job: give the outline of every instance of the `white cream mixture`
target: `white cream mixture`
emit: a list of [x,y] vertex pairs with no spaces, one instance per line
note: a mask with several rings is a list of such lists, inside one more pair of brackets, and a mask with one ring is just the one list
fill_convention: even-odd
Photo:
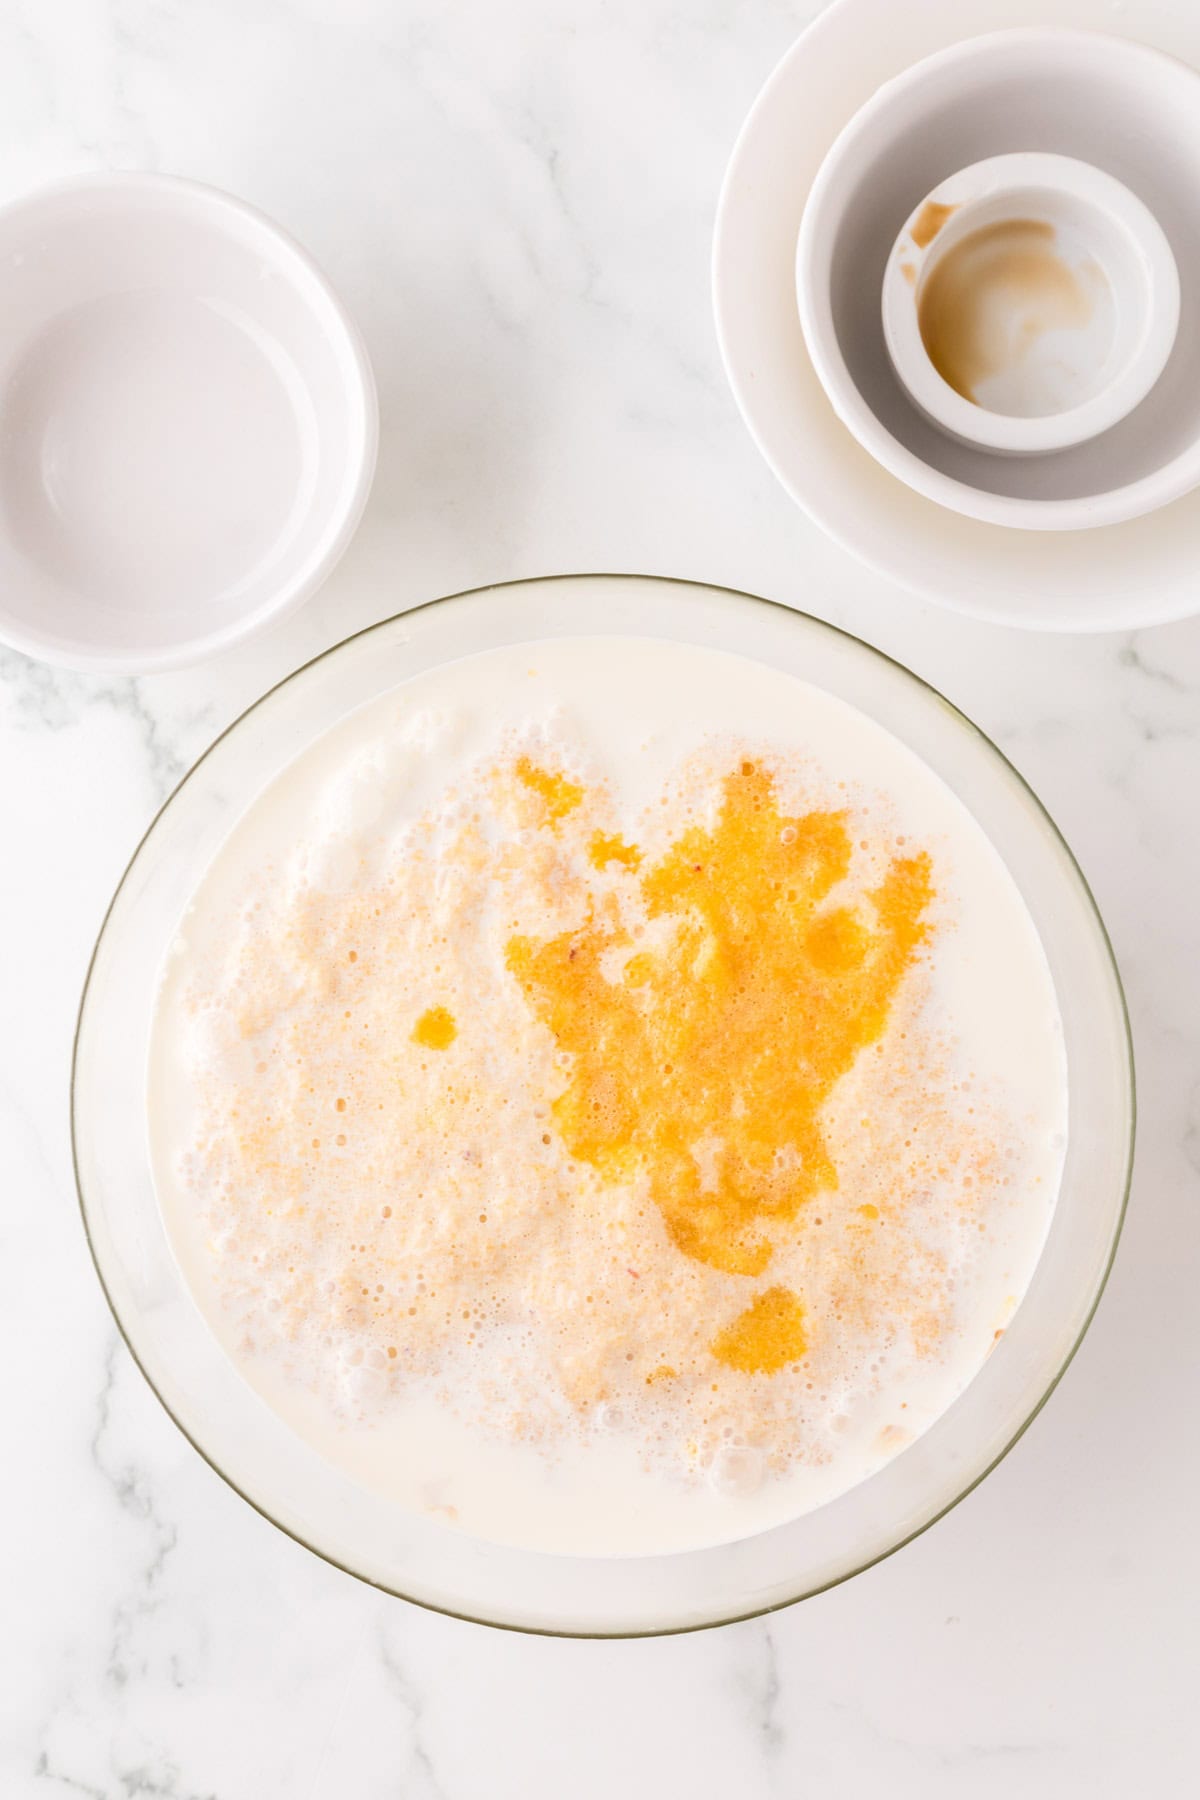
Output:
[[[648,1553],[737,1538],[797,1515],[861,1481],[937,1418],[970,1381],[1024,1293],[1044,1240],[1061,1172],[1068,1112],[1061,1030],[1046,960],[1018,892],[983,833],[935,775],[873,722],[812,686],[728,654],[646,640],[560,640],[484,654],[424,675],[362,709],[313,745],[251,806],[214,862],[188,910],[163,979],[152,1044],[148,1114],[156,1179],[171,1241],[199,1307],[246,1379],[300,1434],[355,1479],[483,1538],[583,1553]],[[834,1177],[795,1208],[761,1213],[746,1242],[771,1260],[755,1272],[681,1238],[640,1120],[627,1156],[593,1155],[563,1112],[585,1057],[557,998],[517,979],[513,944],[585,943],[599,920],[618,921],[601,964],[616,992],[636,954],[660,955],[679,918],[648,918],[641,882],[688,832],[711,833],[741,768],[769,769],[786,845],[811,817],[844,819],[852,860],[814,916],[875,920],[884,873],[919,852],[932,871],[927,937],[890,994],[886,1024],[833,1085],[819,1111]],[[738,1318],[783,1292],[801,1321],[792,1353],[766,1374],[719,1350]],[[702,1208],[719,1189],[725,1145],[717,1128],[686,1143]],[[783,1120],[766,1180],[786,1185],[805,1160]]]

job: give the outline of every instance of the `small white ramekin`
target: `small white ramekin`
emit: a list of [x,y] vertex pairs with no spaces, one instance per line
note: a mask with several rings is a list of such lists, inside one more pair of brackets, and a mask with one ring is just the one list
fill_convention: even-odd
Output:
[[[1104,171],[1076,158],[1038,152],[1004,154],[977,162],[942,181],[907,220],[888,258],[881,291],[884,334],[893,368],[912,400],[931,421],[957,440],[1005,454],[1044,454],[1097,437],[1127,415],[1144,399],[1163,371],[1176,339],[1180,307],[1179,277],[1170,244],[1153,214],[1126,186]],[[991,409],[960,394],[945,380],[929,356],[920,328],[921,299],[930,279],[949,254],[975,232],[1011,220],[1049,225],[1063,241],[1082,248],[1108,290],[1109,341],[1080,332],[1079,355],[1095,359],[1085,378],[1085,398],[1065,409],[1025,415]]]
[[371,487],[377,444],[377,400],[361,336],[325,278],[301,247],[258,211],[224,193],[190,181],[138,174],[104,174],[65,181],[0,208],[0,253],[4,298],[0,319],[0,640],[42,659],[103,671],[140,672],[181,664],[225,649],[312,593],[347,547]]

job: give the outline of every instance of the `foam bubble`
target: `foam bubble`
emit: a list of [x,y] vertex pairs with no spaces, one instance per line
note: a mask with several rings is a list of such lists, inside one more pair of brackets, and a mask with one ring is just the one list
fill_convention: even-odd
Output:
[[761,1451],[751,1446],[728,1445],[719,1449],[713,1459],[709,1474],[710,1484],[717,1492],[736,1497],[752,1494],[760,1487],[764,1476],[764,1459]]

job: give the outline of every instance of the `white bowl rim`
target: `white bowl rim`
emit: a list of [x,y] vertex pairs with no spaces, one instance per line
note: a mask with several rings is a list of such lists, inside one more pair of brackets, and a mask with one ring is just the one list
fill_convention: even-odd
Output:
[[101,646],[63,645],[53,638],[0,618],[0,642],[41,662],[83,672],[137,676],[185,666],[219,654],[296,608],[316,591],[349,546],[359,523],[374,479],[379,437],[378,395],[373,371],[361,331],[332,283],[304,245],[260,207],[212,183],[174,174],[134,170],[92,170],[56,178],[0,203],[0,223],[24,212],[36,212],[43,203],[86,191],[161,193],[241,220],[254,231],[273,240],[332,311],[342,338],[336,350],[362,414],[361,427],[354,435],[347,479],[328,531],[300,565],[260,605],[217,629],[163,648],[108,650]]
[[815,266],[818,214],[841,170],[845,153],[902,91],[934,72],[978,59],[1000,48],[1072,46],[1153,66],[1200,85],[1200,72],[1181,59],[1148,44],[1103,31],[1066,26],[1020,26],[991,31],[958,41],[922,58],[886,82],[852,115],[830,146],[810,188],[801,221],[795,258],[797,299],[807,351],[835,414],[857,440],[888,472],[925,497],[970,518],[1011,528],[1038,531],[1084,530],[1125,522],[1167,505],[1200,486],[1200,437],[1159,469],[1128,484],[1095,495],[1040,501],[989,493],[933,469],[886,430],[859,394],[837,345],[827,293],[817,287]]

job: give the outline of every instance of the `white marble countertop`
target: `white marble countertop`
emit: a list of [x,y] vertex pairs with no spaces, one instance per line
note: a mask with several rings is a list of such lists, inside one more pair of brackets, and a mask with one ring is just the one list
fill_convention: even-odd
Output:
[[[187,1800],[590,1799],[649,1795],[1068,1799],[1195,1792],[1199,1449],[1195,1395],[1200,1151],[1200,620],[1127,638],[1037,640],[925,609],[826,544],[780,492],[740,425],[718,363],[708,303],[709,238],[715,195],[738,121],[813,0],[54,0],[11,0],[0,12],[0,195],[67,170],[108,164],[178,171],[239,190],[309,244],[359,314],[378,373],[384,419],[379,477],[359,541],[318,600],[252,645],[204,668],[135,681],[73,677],[0,652],[0,1393],[6,1448],[0,1494],[0,1793],[8,1800],[54,1794]],[[942,687],[999,740],[1051,807],[1097,891],[1128,983],[1140,1063],[1142,1129],[1133,1205],[1114,1276],[1092,1333],[1051,1403],[995,1475],[926,1537],[843,1588],[763,1622],[676,1640],[609,1645],[523,1639],[438,1618],[359,1586],[280,1535],[226,1489],[175,1431],[120,1346],[84,1248],[70,1172],[66,1090],[76,998],[104,903],[151,812],[210,737],[267,684],[360,624],[441,592],[517,574],[615,567],[703,577],[789,600],[860,632]]]

